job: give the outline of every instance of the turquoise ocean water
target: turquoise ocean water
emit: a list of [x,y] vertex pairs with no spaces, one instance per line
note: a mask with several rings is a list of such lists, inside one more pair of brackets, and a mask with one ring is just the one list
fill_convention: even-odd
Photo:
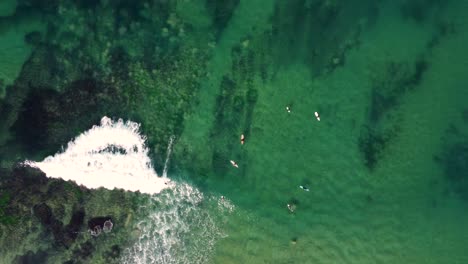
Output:
[[[282,50],[284,57],[276,62],[273,77],[265,82],[255,75],[253,85],[258,88],[258,100],[253,111],[251,130],[244,146],[237,145],[238,138],[230,136],[229,130],[213,145],[210,131],[217,88],[222,76],[230,71],[229,46],[249,24],[267,28],[272,2],[241,2],[219,45],[209,67],[214,69],[200,91],[201,103],[188,120],[181,141],[193,147],[193,160],[203,162],[219,145],[226,148],[225,155],[238,160],[240,169],[230,168],[222,175],[211,172],[206,173],[207,190],[222,190],[237,206],[237,211],[229,220],[226,228],[228,236],[217,244],[213,259],[214,263],[467,263],[466,245],[468,237],[466,202],[453,188],[465,184],[446,175],[447,168],[434,158],[452,145],[450,127],[456,127],[459,142],[466,141],[467,124],[462,116],[467,106],[468,91],[466,75],[468,57],[465,52],[468,21],[462,14],[468,7],[464,1],[452,2],[439,11],[428,11],[430,17],[419,21],[401,18],[399,5],[383,1],[379,3],[378,17],[373,21],[360,21],[360,17],[348,18],[352,23],[366,23],[359,33],[359,44],[348,52],[343,66],[324,76],[315,76],[304,58],[309,54],[307,36],[297,35],[297,39],[274,41],[294,42]],[[416,87],[405,90],[392,108],[376,123],[371,116],[375,91],[393,85],[387,80],[373,82],[373,78],[399,78],[400,71],[423,57],[428,66]],[[395,132],[387,145],[377,142],[378,162],[372,170],[366,167],[358,147],[363,125]],[[429,20],[450,21],[457,27],[457,32],[440,38],[440,42],[433,47],[427,44],[439,35]],[[356,2],[346,7],[349,16],[362,12]],[[394,72],[383,73],[387,61],[399,62]],[[324,45],[334,45],[325,32],[311,41],[327,41]],[[467,171],[454,164],[457,175],[466,180]],[[347,33],[345,25],[338,25],[329,33],[335,36],[342,30]],[[447,159],[460,159],[466,164],[466,155],[453,153]],[[297,204],[294,214],[288,211],[287,203]],[[320,112],[321,122],[315,121],[314,110]],[[303,192],[298,185],[307,185],[311,192]],[[292,109],[290,114],[285,109],[289,104]],[[320,45],[311,46],[320,52]]]
[[[187,30],[188,40],[208,53],[203,76],[195,76],[199,84],[189,110],[180,116],[167,175],[179,186],[155,196],[141,205],[148,209],[144,218],[135,221],[134,247],[126,245],[120,260],[128,263],[259,263],[468,263],[468,52],[468,1],[407,0],[392,1],[278,0],[224,1],[232,9],[228,16],[221,9],[217,23],[224,23],[218,31],[207,29],[207,8],[213,1],[180,0],[173,3],[174,14],[167,24],[172,25],[179,19],[192,24]],[[143,102],[144,110],[123,117],[136,118],[150,142],[162,132],[147,124],[160,122],[150,114],[173,114],[156,100]],[[155,151],[155,167],[162,167],[165,153]],[[238,163],[238,168],[231,166],[230,159]],[[150,37],[141,35],[142,40],[149,41]],[[246,143],[239,143],[242,133]],[[142,81],[134,85],[148,85]],[[87,1],[78,1],[85,7]]]

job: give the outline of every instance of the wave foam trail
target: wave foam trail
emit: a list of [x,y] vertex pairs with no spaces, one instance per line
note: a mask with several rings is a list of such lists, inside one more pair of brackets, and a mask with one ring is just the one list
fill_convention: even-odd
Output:
[[130,121],[124,122],[120,118],[116,123],[107,117],[102,117],[100,126],[95,126],[80,135],[73,141],[69,142],[65,152],[48,157],[41,162],[25,161],[25,165],[39,168],[49,177],[73,181],[88,188],[98,188],[103,187],[109,189],[119,188],[131,191],[139,191],[143,193],[152,194],[158,193],[167,187],[169,180],[166,176],[158,177],[151,164],[151,160],[148,156],[148,149],[145,145],[146,138],[139,133],[140,124]]
[[221,200],[225,206],[219,207],[218,199],[207,198],[198,190],[185,183],[177,183],[159,194],[152,196],[150,202],[144,206],[143,210],[150,213],[144,220],[138,223],[137,227],[140,232],[138,240],[134,245],[126,250],[121,262],[126,264],[141,263],[162,263],[166,264],[173,263],[208,263],[216,241],[225,236],[221,230],[221,226],[227,213],[232,213],[233,205],[226,199]]

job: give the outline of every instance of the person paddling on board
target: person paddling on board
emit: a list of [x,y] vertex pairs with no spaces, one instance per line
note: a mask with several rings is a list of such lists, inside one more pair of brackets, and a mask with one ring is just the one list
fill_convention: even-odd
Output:
[[238,168],[238,165],[235,161],[231,160],[230,161],[230,162],[232,165],[233,166],[237,168]]
[[305,186],[301,185],[299,187],[305,191],[309,192],[311,190]]
[[241,134],[240,141],[240,142],[242,146],[245,142],[245,139],[244,134]]

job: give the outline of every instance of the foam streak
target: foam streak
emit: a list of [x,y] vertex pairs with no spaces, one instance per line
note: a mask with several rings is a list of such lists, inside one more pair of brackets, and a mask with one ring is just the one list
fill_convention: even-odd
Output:
[[172,152],[172,147],[175,137],[173,136],[171,136],[169,140],[169,144],[168,145],[166,158],[163,171],[163,177],[167,177],[168,166],[169,164],[170,156]]

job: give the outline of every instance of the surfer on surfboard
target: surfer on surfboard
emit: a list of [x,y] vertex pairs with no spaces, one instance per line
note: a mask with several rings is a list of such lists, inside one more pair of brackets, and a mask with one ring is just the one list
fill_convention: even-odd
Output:
[[235,161],[231,160],[230,161],[230,162],[232,165],[233,166],[237,168],[238,168],[238,165]]
[[314,113],[317,120],[318,121],[320,121],[320,116],[318,112],[316,112]]

